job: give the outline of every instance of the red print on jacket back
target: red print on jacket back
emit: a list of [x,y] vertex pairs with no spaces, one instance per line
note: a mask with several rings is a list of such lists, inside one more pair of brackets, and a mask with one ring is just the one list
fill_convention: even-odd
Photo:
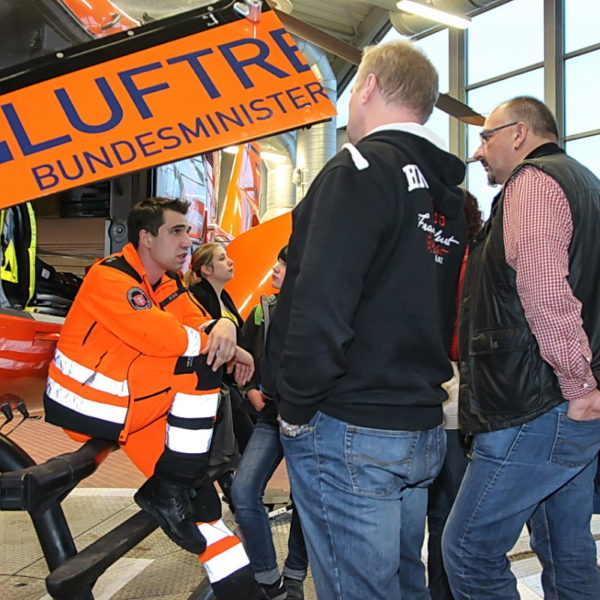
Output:
[[449,248],[452,244],[459,244],[459,241],[452,235],[446,236],[444,231],[446,224],[446,217],[440,213],[434,211],[433,215],[429,212],[418,214],[417,226],[426,233],[426,238],[427,250],[434,255],[434,258],[437,263],[443,263],[445,254],[448,254]]

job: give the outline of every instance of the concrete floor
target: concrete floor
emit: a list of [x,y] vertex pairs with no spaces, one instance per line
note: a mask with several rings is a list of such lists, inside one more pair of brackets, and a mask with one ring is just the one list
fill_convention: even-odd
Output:
[[[178,548],[158,529],[110,568],[97,582],[94,588],[95,600],[195,600],[195,592],[204,578],[203,570],[195,556]],[[139,510],[131,498],[143,479],[122,453],[114,452],[97,472],[89,478],[62,503],[77,546],[82,549]],[[51,600],[45,589],[46,565],[32,525],[27,514],[22,512],[0,512],[0,599],[5,600]],[[68,439],[60,430],[39,420],[25,422],[11,437],[29,451],[37,463],[57,454],[75,449],[78,445]],[[542,598],[540,582],[540,565],[529,549],[527,531],[523,532],[511,554],[512,568],[519,580],[519,589],[522,600],[538,600]],[[269,494],[286,498],[288,488],[285,469],[280,469],[270,484]],[[286,547],[289,524],[283,523],[274,528],[274,536],[280,562],[285,558]],[[316,599],[310,576],[305,584],[306,600]],[[595,516],[592,523],[595,539],[600,541],[600,516]],[[235,525],[230,514],[225,510],[225,517],[233,529]],[[600,542],[596,542],[600,558]]]

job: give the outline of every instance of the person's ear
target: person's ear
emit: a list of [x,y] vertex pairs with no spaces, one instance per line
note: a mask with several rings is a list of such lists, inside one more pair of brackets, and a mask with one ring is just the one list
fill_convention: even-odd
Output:
[[518,150],[526,140],[529,132],[529,128],[526,124],[522,122],[518,122],[515,126],[515,130],[513,144],[513,149]]
[[368,102],[376,91],[379,89],[378,81],[376,75],[373,73],[369,73],[366,77],[363,86],[361,97],[363,104]]
[[212,273],[212,267],[206,265],[202,265],[200,268],[200,276],[202,277],[206,277],[211,275]]
[[152,244],[152,240],[154,237],[149,230],[141,229],[139,235],[139,244],[143,246],[144,247],[149,248]]

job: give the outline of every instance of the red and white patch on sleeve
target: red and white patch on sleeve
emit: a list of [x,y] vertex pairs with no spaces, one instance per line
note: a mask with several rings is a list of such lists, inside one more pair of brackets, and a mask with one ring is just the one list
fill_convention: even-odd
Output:
[[130,304],[134,310],[143,310],[151,308],[151,302],[147,295],[141,288],[137,287],[133,287],[128,290],[127,295],[128,300]]

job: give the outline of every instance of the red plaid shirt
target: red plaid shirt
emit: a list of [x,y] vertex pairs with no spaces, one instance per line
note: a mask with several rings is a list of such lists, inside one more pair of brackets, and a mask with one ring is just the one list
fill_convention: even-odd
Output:
[[539,345],[542,358],[552,366],[566,400],[580,398],[597,387],[590,365],[592,355],[588,339],[582,325],[580,300],[575,298],[567,280],[569,269],[568,249],[572,237],[573,227],[569,204],[563,191],[556,181],[538,169],[527,165],[507,183],[504,195],[504,213],[503,218],[505,253],[507,262],[516,272],[516,285],[528,324]]

